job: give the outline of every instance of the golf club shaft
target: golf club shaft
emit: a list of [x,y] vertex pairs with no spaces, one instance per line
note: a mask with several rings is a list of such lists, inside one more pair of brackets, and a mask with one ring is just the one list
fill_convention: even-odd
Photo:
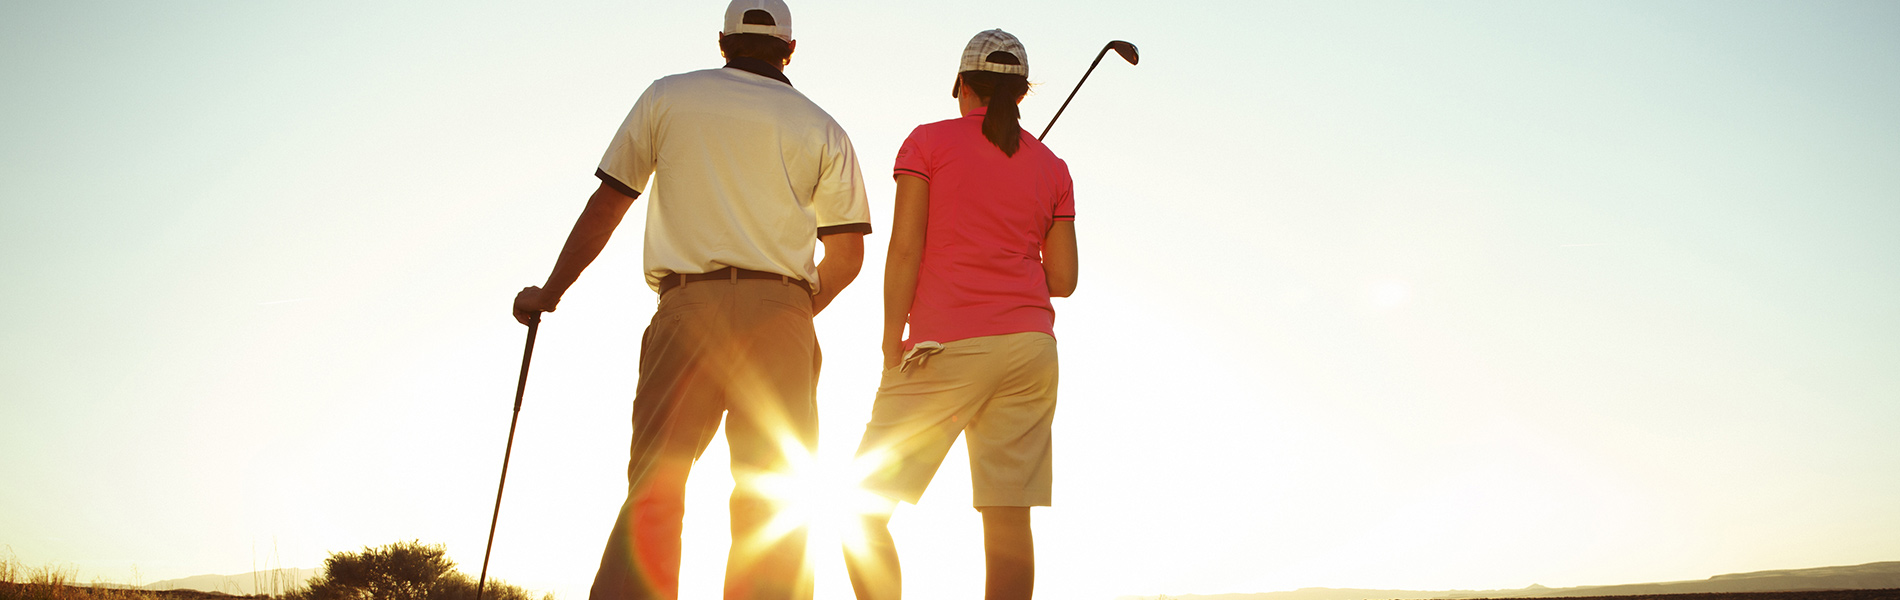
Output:
[[541,314],[536,313],[530,318],[513,410],[493,515],[478,585],[478,594],[476,600],[481,600],[485,586],[486,572],[491,552],[498,519],[502,496],[505,485],[507,470],[512,451],[512,443],[523,399],[536,335]]
[[1105,46],[1098,54],[1075,87],[1046,126],[1044,131],[1038,135],[1038,141],[1043,140],[1069,104],[1093,70],[1097,67],[1111,47]]

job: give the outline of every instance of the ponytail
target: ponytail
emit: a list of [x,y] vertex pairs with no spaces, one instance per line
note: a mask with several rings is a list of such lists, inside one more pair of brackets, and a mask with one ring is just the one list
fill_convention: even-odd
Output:
[[1007,156],[1012,156],[1020,149],[1022,132],[1019,125],[1020,115],[1017,103],[1028,91],[1028,82],[1025,76],[985,71],[966,71],[961,74],[964,83],[981,98],[987,98],[987,109],[982,126],[983,135]]

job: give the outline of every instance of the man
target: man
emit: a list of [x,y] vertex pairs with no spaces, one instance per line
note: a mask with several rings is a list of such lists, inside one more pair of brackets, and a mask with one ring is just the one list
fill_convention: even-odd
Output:
[[[768,527],[780,507],[754,483],[788,468],[787,452],[810,452],[817,440],[815,392],[820,356],[811,319],[855,278],[862,264],[864,235],[870,232],[868,204],[852,144],[834,120],[794,88],[782,72],[795,48],[789,10],[781,0],[732,0],[719,39],[726,66],[657,79],[641,96],[607,149],[596,173],[602,182],[585,207],[544,287],[527,287],[515,298],[514,315],[524,324],[538,312],[553,312],[561,296],[595,257],[652,175],[646,223],[644,263],[648,285],[660,294],[659,306],[642,340],[629,472],[629,493],[606,546],[591,599],[677,598],[685,477],[725,417],[735,482],[725,599],[806,598],[812,593],[803,528]],[[813,265],[816,243],[825,246],[824,262]]]

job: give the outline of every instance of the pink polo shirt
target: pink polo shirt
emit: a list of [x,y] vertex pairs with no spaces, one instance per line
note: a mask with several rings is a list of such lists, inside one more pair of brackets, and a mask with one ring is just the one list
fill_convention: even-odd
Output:
[[905,348],[921,341],[947,342],[967,338],[1025,332],[1053,333],[1054,314],[1041,261],[1041,248],[1054,221],[1074,219],[1072,181],[1065,163],[1026,131],[1019,130],[1023,142],[1014,156],[1006,156],[981,134],[984,108],[968,116],[917,126],[899,150],[893,175],[912,175],[930,183],[927,236]]

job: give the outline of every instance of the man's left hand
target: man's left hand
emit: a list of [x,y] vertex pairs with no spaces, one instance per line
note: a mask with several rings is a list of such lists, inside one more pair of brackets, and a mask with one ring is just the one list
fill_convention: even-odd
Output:
[[517,321],[524,325],[528,324],[537,313],[554,311],[561,298],[539,287],[530,286],[522,289],[517,295],[513,305],[513,314]]

